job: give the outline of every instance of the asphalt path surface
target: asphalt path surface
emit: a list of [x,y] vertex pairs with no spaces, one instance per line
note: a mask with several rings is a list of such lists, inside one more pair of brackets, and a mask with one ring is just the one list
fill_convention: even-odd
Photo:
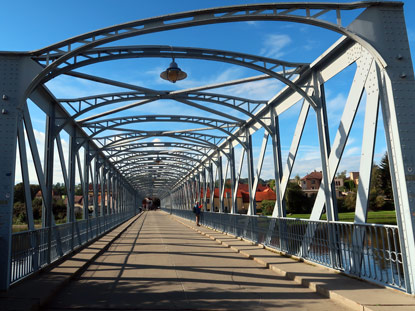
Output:
[[159,211],[151,211],[144,214],[101,256],[78,278],[71,281],[47,306],[48,310],[232,310],[349,310],[325,297],[292,281],[286,279],[229,248],[214,241],[181,224],[171,216]]

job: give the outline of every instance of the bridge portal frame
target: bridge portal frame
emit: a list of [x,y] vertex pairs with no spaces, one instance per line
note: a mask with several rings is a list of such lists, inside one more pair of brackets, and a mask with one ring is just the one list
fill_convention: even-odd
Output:
[[[59,73],[61,66],[97,46],[114,41],[147,33],[208,24],[250,20],[290,21],[315,25],[341,33],[344,37],[297,79],[288,81],[288,87],[275,96],[267,105],[232,133],[219,147],[233,155],[233,148],[238,142],[242,145],[247,156],[250,199],[249,214],[255,214],[254,194],[261,169],[256,174],[253,170],[252,135],[257,129],[257,118],[270,120],[274,160],[275,177],[279,195],[273,217],[285,217],[283,197],[310,105],[316,110],[323,174],[323,180],[320,193],[312,212],[311,219],[318,219],[326,206],[329,221],[337,221],[332,182],[346,142],[350,126],[346,127],[346,134],[335,138],[334,147],[330,145],[325,108],[324,83],[339,71],[339,60],[357,53],[359,75],[363,74],[365,80],[352,87],[346,107],[358,105],[363,87],[368,94],[367,115],[380,108],[383,114],[388,153],[390,157],[393,189],[406,279],[405,289],[411,293],[415,292],[415,162],[412,149],[415,144],[412,117],[414,110],[415,93],[414,76],[401,3],[389,2],[361,2],[349,4],[324,4],[320,3],[270,4],[224,7],[176,14],[119,25],[80,36],[31,53],[1,53],[0,58],[1,67],[0,76],[4,82],[1,103],[2,118],[0,139],[6,148],[0,158],[0,221],[6,225],[0,228],[0,250],[5,253],[0,262],[2,269],[0,275],[0,289],[8,289],[10,280],[11,222],[16,148],[18,140],[21,158],[25,160],[23,137],[26,130],[45,204],[44,226],[52,227],[51,189],[53,178],[54,143],[58,147],[62,167],[65,167],[58,135],[55,130],[55,119],[71,119],[41,83]],[[84,191],[87,191],[88,177],[93,176],[95,191],[98,179],[105,180],[105,169],[113,191],[123,196],[127,192],[137,200],[135,189],[117,171],[107,159],[106,155],[94,152],[97,148],[77,122],[71,121],[67,126],[73,130],[71,137],[70,174],[64,180],[71,197],[69,205],[73,205],[73,184],[75,158],[79,162],[79,150],[81,146],[86,150],[84,169]],[[179,199],[181,208],[190,208],[189,202],[200,196],[196,177],[209,175],[210,188],[214,187],[212,165],[216,164],[223,212],[223,189],[222,158],[218,151],[213,151],[201,165],[178,180],[169,193]],[[362,174],[359,183],[359,199],[356,208],[356,223],[366,222],[368,189],[370,184],[370,169],[373,159],[374,132],[377,120],[366,116],[364,137],[370,140],[361,158]],[[287,165],[282,167],[278,146],[278,116],[295,103],[302,96],[305,100],[295,133]],[[45,154],[45,168],[41,166],[26,101],[28,97],[46,112],[48,121]],[[365,9],[347,28],[342,24],[341,11],[355,9]],[[334,11],[337,17],[335,24],[319,17],[329,11]],[[264,135],[258,167],[262,167],[268,136]],[[345,124],[353,123],[354,114],[346,112],[342,118]],[[126,201],[117,201],[115,205],[112,197],[112,206],[117,210],[123,210]],[[26,191],[28,190],[27,165],[23,164],[22,168]],[[44,68],[35,64],[32,58],[43,57],[46,63]],[[236,176],[234,162],[230,161],[231,175]],[[92,172],[91,160],[95,161],[96,172]],[[305,10],[305,16],[299,14],[299,10]],[[367,23],[372,24],[371,30],[366,27]],[[29,216],[29,227],[33,225]],[[233,187],[233,198],[236,191]]]

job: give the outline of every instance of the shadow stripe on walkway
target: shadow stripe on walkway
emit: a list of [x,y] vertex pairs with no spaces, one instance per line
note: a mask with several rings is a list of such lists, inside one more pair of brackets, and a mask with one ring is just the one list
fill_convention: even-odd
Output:
[[18,283],[14,284],[7,292],[0,292],[0,310],[4,311],[13,310],[37,310],[47,303],[63,288],[73,279],[82,274],[94,260],[104,253],[111,245],[115,241],[136,221],[144,214],[142,213],[135,216],[108,232],[92,240],[85,245],[78,248],[71,253],[66,255],[48,267],[42,269]]
[[[198,234],[163,212],[147,212],[143,227],[137,222],[126,232],[78,278],[74,280],[49,303],[47,310],[214,310],[292,310],[350,310],[294,282],[287,280],[228,248],[213,241],[209,238]],[[212,251],[221,255],[215,258],[210,255]]]
[[216,230],[205,226],[196,226],[195,223],[183,218],[171,215],[172,218],[191,229],[221,244],[271,270],[287,279],[291,280],[327,297],[334,301],[354,310],[365,311],[384,311],[393,309],[395,311],[411,311],[415,310],[415,297],[394,289],[382,287],[372,283],[357,279],[344,275],[339,272],[329,268],[288,256],[273,249]]

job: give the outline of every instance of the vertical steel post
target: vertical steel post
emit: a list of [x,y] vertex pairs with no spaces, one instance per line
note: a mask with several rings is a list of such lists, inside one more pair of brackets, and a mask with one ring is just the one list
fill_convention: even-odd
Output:
[[45,197],[44,206],[44,215],[42,212],[43,220],[43,227],[48,227],[47,240],[48,249],[47,252],[47,263],[51,262],[52,235],[53,219],[52,198],[53,190],[53,173],[54,159],[55,115],[55,105],[49,105],[50,109],[46,118],[45,141],[44,161],[45,173],[45,178],[47,193],[43,196]]
[[101,193],[100,212],[100,216],[103,216],[105,220],[105,193],[106,177],[105,162],[103,162],[101,166],[101,171],[100,178],[101,176],[100,182],[101,186],[100,189]]
[[112,172],[110,168],[108,168],[107,177],[107,214],[110,215],[112,214]]
[[254,176],[254,172],[252,142],[252,137],[248,129],[246,132],[247,159],[248,173],[249,200],[248,216],[249,215],[255,215],[256,213],[256,208],[255,193],[253,192]]
[[[316,109],[317,122],[322,168],[322,182],[320,187],[323,189],[325,196],[325,203],[327,219],[327,222],[335,221],[338,220],[338,216],[336,202],[334,182],[330,180],[331,174],[329,164],[330,144],[325,97],[324,85],[320,83],[320,74],[316,72],[313,73],[314,93],[314,98],[318,105]],[[337,233],[334,228],[329,222],[328,227],[328,234],[330,253],[330,258],[331,266],[335,269],[338,265],[340,260],[339,255],[341,254],[337,252]]]
[[202,167],[202,180],[203,198],[203,210],[206,211],[207,209],[207,188],[206,175],[206,171],[204,167]]
[[210,162],[208,168],[209,175],[210,197],[210,212],[214,212],[215,211],[214,200],[214,195],[215,185],[213,173],[213,164],[214,163]]
[[230,213],[233,214],[237,213],[236,199],[238,197],[234,194],[236,190],[235,183],[236,185],[236,179],[235,158],[235,152],[234,148],[230,142],[229,147],[229,162],[230,170],[231,190],[231,202]]
[[83,217],[86,221],[86,241],[90,240],[89,239],[89,223],[90,225],[89,218],[89,167],[90,163],[89,146],[89,141],[85,141],[84,152],[84,165],[83,170],[84,168],[83,179],[84,183],[83,192]]
[[[390,165],[394,198],[400,237],[406,290],[410,293],[415,294],[415,162],[414,154],[415,138],[415,124],[412,119],[415,112],[415,81],[404,17],[402,3],[401,6],[390,7],[380,10],[376,8],[368,8],[351,23],[347,28],[371,43],[374,49],[382,55],[383,59],[376,59],[381,71],[381,106]],[[367,26],[369,22],[371,26],[369,30]]]
[[71,223],[71,249],[73,250],[75,246],[74,240],[75,236],[75,225],[76,219],[74,201],[75,203],[75,187],[76,165],[76,130],[74,126],[72,126],[70,135],[69,140],[69,161],[68,166],[69,170],[68,174],[69,184],[69,189],[67,195],[68,196],[67,215],[68,219],[66,220]]
[[219,202],[219,212],[222,213],[224,212],[224,201],[222,189],[223,187],[223,160],[221,155],[219,154],[218,153],[218,158],[216,164],[217,164],[218,174],[218,184]]
[[329,164],[330,144],[329,132],[328,125],[326,107],[324,87],[320,82],[320,78],[319,73],[315,72],[313,73],[314,93],[314,100],[318,103],[318,107],[316,108],[317,124],[319,139],[320,151],[322,166],[322,181],[321,188],[323,189],[325,196],[325,203],[327,218],[328,221],[338,220],[337,210],[335,206],[335,194],[333,184],[328,176],[331,176]]
[[18,109],[21,104],[21,100],[19,93],[19,78],[15,73],[20,71],[20,64],[19,59],[14,57],[0,56],[0,117],[0,137],[2,148],[2,152],[0,152],[0,240],[0,274],[0,290],[8,290],[10,283],[12,222],[15,173],[17,133],[17,123],[19,119],[19,114]]
[[276,202],[274,207],[274,211],[276,208],[276,212],[273,211],[272,216],[282,217],[286,216],[285,200],[282,196],[281,189],[282,172],[281,149],[280,139],[279,124],[279,120],[278,116],[275,111],[275,109],[271,109],[271,123],[270,127],[272,131],[271,137],[272,141],[273,152],[274,172],[275,184]]

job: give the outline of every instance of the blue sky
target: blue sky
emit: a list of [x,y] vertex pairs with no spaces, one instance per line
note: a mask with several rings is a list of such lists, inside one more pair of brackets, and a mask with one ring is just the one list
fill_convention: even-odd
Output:
[[[261,3],[266,1],[189,1],[170,1],[166,0],[140,1],[80,1],[74,0],[63,3],[55,1],[5,1],[2,5],[2,17],[0,21],[1,36],[0,51],[24,51],[35,50],[80,34],[120,23],[172,13],[219,6],[238,4]],[[315,27],[290,23],[260,22],[240,22],[183,29],[142,36],[116,43],[118,44],[190,46],[228,50],[259,55],[296,62],[311,62],[339,38],[338,34]],[[162,90],[182,89],[251,76],[259,74],[255,71],[238,67],[228,64],[186,59],[177,60],[180,67],[188,73],[188,79],[174,85],[159,79],[159,73],[169,65],[170,59],[148,59],[125,60],[88,66],[79,71],[146,87]],[[327,99],[331,139],[333,140],[342,112],[341,104],[345,102],[353,72],[353,67],[327,84]],[[48,86],[58,98],[69,98],[116,91],[120,89],[104,85],[61,77],[49,82]],[[294,173],[301,175],[321,167],[314,119],[312,116],[307,123]],[[340,170],[354,171],[358,170],[361,141],[360,137],[363,121],[363,114],[359,112],[345,152],[345,159],[341,164]],[[278,90],[280,83],[266,79],[251,86],[232,87],[220,90],[226,93],[256,99],[270,99]],[[195,109],[167,101],[160,101],[149,105],[135,108],[128,114],[181,114],[186,108],[186,114],[199,113]],[[283,158],[287,154],[299,109],[297,104],[281,118]],[[415,1],[403,1],[412,56],[414,61],[415,41]],[[32,106],[34,126],[41,146],[44,129],[44,115]],[[376,144],[375,158],[376,162],[386,149],[381,124],[377,127],[379,139]],[[263,179],[272,178],[271,155],[268,151],[264,168]],[[259,131],[254,136],[255,158],[258,154],[263,133]],[[63,135],[64,148],[67,142]],[[152,124],[147,124],[148,128],[154,128]],[[354,18],[352,14],[344,18]],[[360,110],[365,109],[362,104]]]

